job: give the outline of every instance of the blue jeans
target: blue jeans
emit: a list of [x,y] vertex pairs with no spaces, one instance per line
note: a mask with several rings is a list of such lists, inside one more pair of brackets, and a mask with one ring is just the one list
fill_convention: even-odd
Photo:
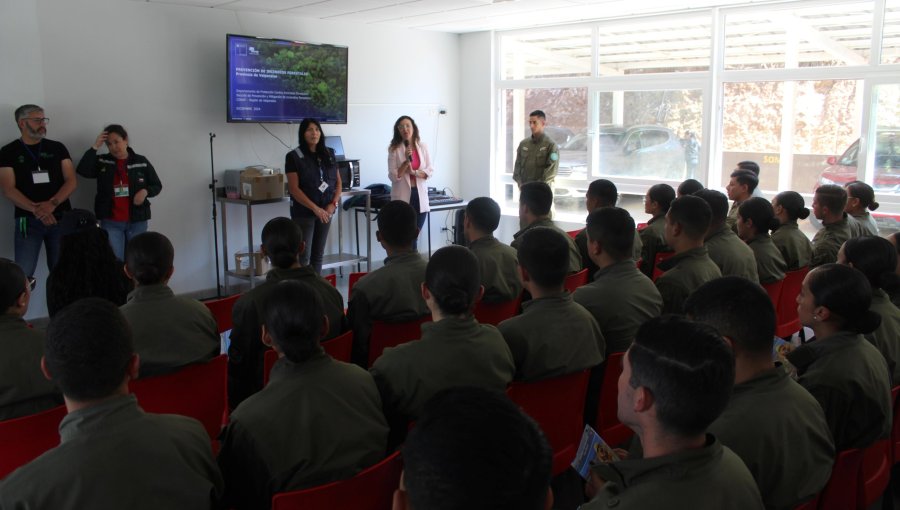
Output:
[[26,276],[34,276],[42,244],[46,247],[46,251],[48,270],[52,270],[58,260],[61,242],[61,228],[58,224],[50,226],[44,225],[39,219],[32,217],[15,218],[14,249],[14,256],[16,264],[20,266]]
[[[428,214],[426,211],[425,213],[420,212],[420,201],[418,193],[418,190],[414,188],[411,193],[410,200],[410,204],[414,210],[417,214],[417,226],[420,234]],[[417,250],[417,238],[413,244],[413,249]]]
[[130,222],[125,222],[106,220],[101,220],[101,228],[107,232],[111,247],[118,260],[125,261],[125,248],[129,240],[139,234],[147,231],[148,225],[148,221]]
[[[321,274],[324,252],[331,223],[322,223],[319,219],[314,216],[293,217],[292,220],[300,226],[303,232],[303,239],[305,243],[305,248],[302,254],[300,254],[300,264],[304,266],[310,265],[317,274]],[[331,221],[338,221],[334,217]]]

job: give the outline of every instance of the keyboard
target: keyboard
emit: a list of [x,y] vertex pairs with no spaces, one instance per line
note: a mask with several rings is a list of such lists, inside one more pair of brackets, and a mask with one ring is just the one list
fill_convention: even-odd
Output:
[[433,195],[429,197],[429,205],[432,206],[454,204],[463,202],[463,199],[451,196],[441,195]]

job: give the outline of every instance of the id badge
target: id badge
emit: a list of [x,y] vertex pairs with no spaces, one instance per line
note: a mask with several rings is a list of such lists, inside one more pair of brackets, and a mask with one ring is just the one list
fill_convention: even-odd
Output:
[[50,182],[49,172],[38,169],[39,170],[32,173],[33,181],[34,184],[45,184]]
[[128,197],[129,195],[129,187],[127,186],[115,186],[114,189],[114,197],[118,198],[121,197]]
[[323,181],[318,188],[319,191],[324,193],[328,188],[328,183]]

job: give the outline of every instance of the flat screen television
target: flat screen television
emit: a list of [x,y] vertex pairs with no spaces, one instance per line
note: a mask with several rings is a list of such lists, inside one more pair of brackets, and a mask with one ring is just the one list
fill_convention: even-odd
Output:
[[314,118],[323,123],[347,123],[348,55],[347,47],[227,34],[227,122],[279,123],[298,123],[306,117]]

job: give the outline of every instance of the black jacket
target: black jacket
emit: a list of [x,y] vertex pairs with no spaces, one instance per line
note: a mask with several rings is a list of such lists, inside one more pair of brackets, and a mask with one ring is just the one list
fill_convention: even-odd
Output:
[[[113,184],[117,166],[116,159],[109,154],[98,155],[95,149],[89,148],[83,156],[76,169],[77,173],[84,177],[97,179],[97,192],[95,198],[95,213],[98,219],[109,219],[112,215],[112,207],[114,195]],[[144,156],[136,154],[129,146],[127,162],[130,204],[130,222],[136,222],[149,220],[151,216],[150,209],[150,202],[147,198],[140,206],[135,205],[133,200],[136,193],[145,188],[148,192],[147,197],[155,197],[161,191],[162,186],[154,168]]]

